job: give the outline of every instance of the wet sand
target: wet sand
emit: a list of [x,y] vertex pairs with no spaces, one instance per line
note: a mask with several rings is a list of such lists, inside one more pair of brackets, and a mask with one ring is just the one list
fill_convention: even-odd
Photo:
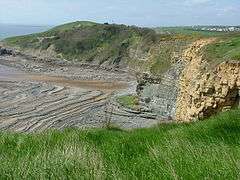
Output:
[[123,82],[110,81],[92,80],[72,80],[66,77],[52,76],[37,74],[21,72],[21,71],[14,69],[16,68],[11,68],[7,66],[0,65],[0,80],[3,81],[31,81],[46,82],[58,85],[83,88],[88,89],[107,90],[112,91],[122,89],[126,89],[128,88],[128,84]]

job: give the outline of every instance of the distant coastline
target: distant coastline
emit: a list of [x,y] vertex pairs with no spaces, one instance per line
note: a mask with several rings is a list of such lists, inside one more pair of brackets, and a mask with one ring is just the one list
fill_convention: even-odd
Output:
[[30,25],[20,25],[4,24],[0,24],[0,40],[4,39],[8,37],[24,35],[35,33],[42,32],[47,30],[51,28],[51,26],[46,26]]

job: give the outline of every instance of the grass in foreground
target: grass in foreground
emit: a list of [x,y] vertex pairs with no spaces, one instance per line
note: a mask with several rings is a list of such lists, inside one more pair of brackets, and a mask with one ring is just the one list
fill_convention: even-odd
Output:
[[66,130],[62,132],[56,131],[28,135],[24,134],[1,133],[0,142],[0,178],[3,179],[76,179],[87,179],[91,178],[100,179],[164,179],[240,179],[240,110],[233,111],[224,113],[205,121],[196,123],[179,125],[175,124],[163,125],[154,128],[129,131],[103,130],[91,130],[87,131],[73,130]]

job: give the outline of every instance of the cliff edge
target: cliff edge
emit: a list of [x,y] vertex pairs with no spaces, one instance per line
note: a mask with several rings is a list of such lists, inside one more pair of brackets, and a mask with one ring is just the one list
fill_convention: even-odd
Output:
[[196,41],[184,52],[184,58],[187,62],[180,79],[179,84],[180,91],[177,100],[176,120],[186,122],[205,118],[218,112],[230,109],[239,106],[240,82],[240,61],[225,61],[219,64],[212,69],[207,68],[211,65],[203,58],[202,49],[209,44],[213,43],[216,40],[213,38],[209,38]]

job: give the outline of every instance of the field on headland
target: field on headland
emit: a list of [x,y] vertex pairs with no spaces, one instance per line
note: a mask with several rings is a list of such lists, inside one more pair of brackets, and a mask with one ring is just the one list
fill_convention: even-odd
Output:
[[64,177],[67,179],[136,179],[238,179],[240,176],[239,172],[240,166],[240,130],[240,110],[234,110],[211,118],[206,121],[189,124],[167,124],[147,129],[141,129],[128,131],[124,131],[117,128],[101,129],[82,131],[72,129],[68,129],[63,131],[50,131],[38,134],[23,134],[1,133],[0,140],[0,157],[1,161],[0,170],[0,179],[49,179],[53,178],[60,179]]

